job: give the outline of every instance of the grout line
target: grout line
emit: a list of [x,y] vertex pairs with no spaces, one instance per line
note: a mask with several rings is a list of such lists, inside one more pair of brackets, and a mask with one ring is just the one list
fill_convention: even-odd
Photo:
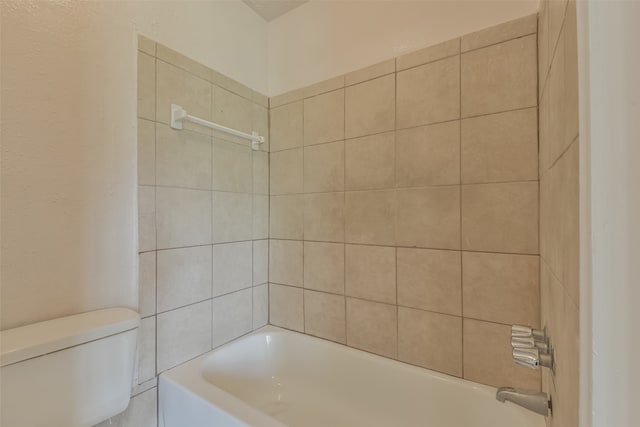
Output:
[[[462,148],[462,120],[461,118],[459,128],[459,181],[461,184],[459,191],[459,226],[460,238],[459,245],[461,249],[463,246],[463,223],[462,219],[463,215],[462,178],[462,170],[463,166],[462,157],[463,153]],[[463,275],[462,252],[460,254],[460,312],[463,317],[464,313],[464,301],[463,294],[464,290],[463,281]],[[462,115],[462,99],[463,95],[462,74],[462,52],[461,51],[459,65],[459,111],[461,117]],[[461,320],[461,334],[460,338],[461,342],[461,377],[464,378],[464,320]],[[462,39],[460,39],[460,52],[462,49]]]
[[[536,28],[533,32],[522,35],[504,40],[479,47],[471,49],[464,51],[461,50],[461,54],[464,54],[484,49],[485,48],[491,47],[516,40],[523,39],[529,37],[533,35],[537,35],[537,25],[536,23]],[[486,29],[489,29],[493,27],[490,27]],[[463,35],[461,38],[464,37]],[[499,23],[498,26],[500,25]]]
[[[245,287],[228,292],[210,297],[200,300],[192,302],[166,310],[157,313],[156,315],[163,315],[178,310],[214,300],[223,297],[248,290],[253,288],[253,286],[245,286]],[[151,316],[146,317],[152,317]]]
[[457,118],[446,120],[426,123],[417,125],[398,128],[394,126],[394,128],[378,132],[365,134],[352,137],[346,137],[346,133],[344,138],[312,144],[289,147],[277,150],[271,150],[270,153],[276,153],[320,145],[328,144],[343,141],[348,141],[390,133],[396,131],[402,131],[416,129],[433,126],[470,119],[507,113],[520,111],[535,108],[537,108],[537,99],[536,104],[522,107],[479,114],[464,116],[460,115]]
[[[226,242],[210,243],[198,244],[183,246],[161,248],[145,251],[139,253],[146,253],[154,251],[163,251],[184,249],[201,247],[210,246],[218,246],[236,244],[253,242],[255,240],[247,239],[246,240],[230,241]],[[257,241],[268,240],[265,238],[255,239]],[[292,239],[282,239],[285,240],[294,240]]]
[[[347,289],[347,260],[346,245],[343,244],[343,285],[344,319],[344,341],[345,345],[348,345],[348,316],[346,295]],[[345,137],[344,148],[344,162],[343,166],[344,172],[343,171],[344,179],[344,187],[346,190],[347,183],[347,164],[346,151],[347,141],[346,137],[347,109],[347,91],[345,86],[345,93],[343,101],[343,136]],[[346,237],[346,225],[347,217],[345,213],[346,211],[346,191],[343,193],[342,220],[342,235]],[[346,83],[346,76],[345,78],[345,85]]]
[[[423,190],[437,188],[453,188],[463,186],[476,186],[483,185],[506,184],[529,183],[534,183],[540,181],[537,177],[536,179],[526,179],[502,181],[480,182],[471,182],[447,184],[437,184],[413,186],[393,187],[377,188],[355,189],[328,191],[315,191],[303,193],[290,193],[276,194],[269,196],[272,198],[276,197],[299,196],[314,194],[323,194],[352,193],[377,192],[388,192],[396,190],[402,191],[415,190]],[[233,193],[236,194],[245,194],[243,193]]]
[[[302,332],[306,334],[306,317],[305,306],[304,283],[304,231],[305,215],[304,196],[302,196],[302,238],[301,245],[302,257],[301,264],[302,276],[301,280],[302,304]],[[301,141],[302,163],[302,173],[301,177],[303,193],[305,192],[305,154],[306,150],[305,139],[305,102],[304,95],[301,102],[302,116],[302,136]]]
[[559,156],[553,161],[540,177],[540,181],[542,177],[546,176],[548,172],[556,166],[556,165],[565,155],[573,146],[574,144],[578,143],[579,135],[576,135],[572,141],[572,142],[567,145],[563,150]]
[[[398,267],[397,246],[394,246],[395,288],[395,303],[396,325],[396,334],[395,359],[399,358],[399,339],[400,335],[399,320],[398,280]],[[397,153],[397,142],[398,114],[398,78],[397,63],[396,65],[396,72],[394,75],[394,158]],[[393,216],[393,232],[394,240],[397,240],[397,230],[398,212],[397,193],[394,191]],[[394,160],[394,186],[397,186],[397,170],[395,157]]]
[[[158,289],[157,285],[158,271],[158,260],[157,251],[158,247],[157,240],[158,231],[157,220],[158,213],[157,204],[157,182],[158,166],[157,151],[157,115],[158,93],[158,75],[157,58],[154,56],[154,123],[153,127],[154,139],[154,235],[154,239],[155,277],[154,282],[155,294],[154,309],[153,307],[154,317],[155,340],[154,349],[154,364],[153,373],[156,378],[158,374],[158,318],[157,314],[158,298]],[[157,55],[157,44],[155,44],[155,52]],[[158,401],[158,391],[156,398]],[[140,287],[139,279],[138,286]]]
[[387,247],[392,248],[410,249],[426,251],[441,251],[462,252],[486,254],[508,255],[519,256],[539,256],[539,253],[504,252],[483,250],[461,249],[442,248],[396,245],[388,245],[369,243],[346,242],[315,240],[307,240],[283,238],[276,237],[269,240],[299,242],[335,244],[341,244],[355,246]]
[[[454,54],[448,55],[435,59],[405,68],[396,70],[396,73],[400,73],[406,71],[411,70],[427,65],[453,58],[461,55],[460,50]],[[410,52],[404,55],[403,56],[418,52],[419,51],[413,51],[415,52]],[[424,49],[428,49],[428,47]],[[460,38],[457,39],[460,40]],[[454,40],[456,39],[451,39]]]

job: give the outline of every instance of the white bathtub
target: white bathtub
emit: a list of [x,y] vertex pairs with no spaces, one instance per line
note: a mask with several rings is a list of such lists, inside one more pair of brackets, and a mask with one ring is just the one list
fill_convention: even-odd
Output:
[[162,374],[159,387],[160,427],[280,427],[284,426],[301,427],[400,427],[405,426],[440,427],[544,427],[544,418],[509,403],[500,403],[495,400],[496,389],[394,361],[323,340],[268,326]]

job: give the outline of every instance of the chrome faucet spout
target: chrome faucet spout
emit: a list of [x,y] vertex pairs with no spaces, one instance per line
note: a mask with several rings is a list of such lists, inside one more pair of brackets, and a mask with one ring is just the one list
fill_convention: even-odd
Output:
[[549,415],[551,408],[551,402],[546,393],[517,389],[508,387],[498,388],[496,395],[496,399],[501,402],[509,401],[522,407],[529,410],[545,416]]

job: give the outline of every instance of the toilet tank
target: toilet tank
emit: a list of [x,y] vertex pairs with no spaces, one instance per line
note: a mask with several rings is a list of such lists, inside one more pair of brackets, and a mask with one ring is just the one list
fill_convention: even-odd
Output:
[[123,308],[109,308],[46,321],[0,332],[0,427],[89,427],[101,422],[125,410],[129,402],[134,369],[139,315],[134,311]]

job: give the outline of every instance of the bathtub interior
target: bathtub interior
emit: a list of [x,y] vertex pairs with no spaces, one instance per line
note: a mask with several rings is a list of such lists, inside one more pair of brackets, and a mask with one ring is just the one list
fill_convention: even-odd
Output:
[[312,427],[329,426],[418,426],[459,427],[482,426],[503,427],[540,427],[544,425],[544,418],[511,404],[503,404],[496,401],[494,388],[405,364],[331,342],[274,327],[267,326],[190,362],[182,369],[191,373],[191,382],[182,375],[169,375],[171,380],[182,383],[182,387],[191,393],[195,384],[207,390],[194,393],[213,405],[230,407],[230,398],[242,403],[288,426]]

